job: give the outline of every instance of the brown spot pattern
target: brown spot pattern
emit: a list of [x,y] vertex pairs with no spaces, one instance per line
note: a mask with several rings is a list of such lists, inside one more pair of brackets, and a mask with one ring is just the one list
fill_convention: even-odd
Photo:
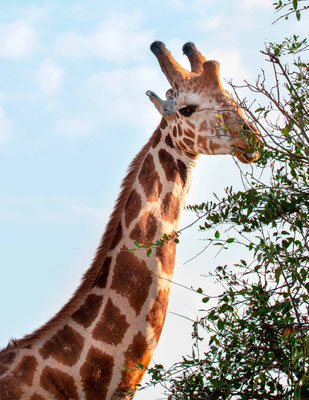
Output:
[[160,289],[157,296],[152,308],[151,309],[147,315],[147,320],[151,325],[154,331],[154,333],[156,337],[157,342],[159,340],[163,326],[167,310],[168,304],[169,295],[169,291]]
[[0,356],[0,376],[7,372],[8,371],[10,366],[13,362],[16,356],[17,355],[13,352],[9,352],[5,354]]
[[46,359],[51,356],[56,360],[61,363],[65,365],[72,366],[79,360],[80,354],[83,348],[84,342],[84,338],[76,331],[71,327],[66,325],[61,329],[45,343],[39,351],[42,357]]
[[165,139],[165,143],[171,148],[174,148],[174,146],[171,136],[168,134]]
[[217,143],[213,142],[214,141],[210,139],[209,142],[209,148],[212,153],[215,153],[215,151],[221,148],[221,145]]
[[20,387],[20,385],[16,384],[16,380],[10,377],[5,377],[7,378],[0,379],[0,400],[20,400],[23,393],[23,392]]
[[[146,369],[150,361],[151,357],[146,340],[142,333],[139,331],[134,337],[132,342],[125,353],[125,369],[122,373],[122,379],[120,385],[118,386],[118,390],[122,388],[135,390],[137,385],[141,380]],[[141,369],[136,365],[140,363],[145,367]]]
[[93,347],[91,347],[87,355],[85,363],[81,366],[80,373],[82,380],[82,385],[84,390],[85,396],[87,400],[105,400],[110,382],[112,377],[112,373],[114,365],[114,361],[112,357],[108,354],[104,353]]
[[157,223],[156,219],[151,212],[148,211],[143,213],[139,220],[132,231],[131,230],[130,237],[131,239],[136,241],[140,244],[146,245],[148,241],[149,242],[150,242],[154,239],[157,228]]
[[167,122],[165,118],[162,118],[160,123],[160,127],[161,129],[165,129],[167,126]]
[[152,282],[152,274],[148,269],[146,264],[143,260],[139,260],[134,254],[123,249],[118,255],[115,263],[113,280],[112,281],[111,288],[121,295],[125,296],[128,300],[131,306],[133,307],[137,314],[139,314],[143,305],[148,297],[149,289]]
[[115,235],[111,244],[110,250],[113,250],[118,244],[122,238],[123,237],[122,226],[120,221],[116,229],[115,234]]
[[184,134],[183,133],[182,129],[179,123],[177,125],[179,138],[180,137]]
[[36,393],[34,393],[30,398],[30,400],[47,400],[45,399],[41,396]]
[[93,321],[94,321],[97,316],[99,311],[102,304],[103,296],[99,296],[95,294],[92,294],[88,295],[85,301],[77,311],[72,315],[72,319],[77,323],[81,325],[85,328],[89,327]]
[[106,286],[108,275],[109,275],[110,267],[112,259],[111,257],[106,257],[101,268],[97,277],[93,285],[93,286],[97,286],[100,288],[105,288]]
[[174,137],[178,136],[177,135],[177,131],[176,126],[174,126],[172,132]]
[[194,138],[195,136],[194,132],[189,129],[185,129],[184,131],[185,135],[189,137]]
[[153,149],[154,148],[157,146],[161,139],[161,131],[158,127],[154,133],[152,145]]
[[138,215],[142,205],[141,198],[141,197],[134,188],[130,194],[127,201],[125,208],[125,222],[127,229],[131,223]]
[[160,195],[162,189],[162,185],[160,181],[160,177],[156,171],[155,166],[153,159],[153,156],[149,153],[146,157],[143,163],[140,171],[138,177],[139,181],[142,186],[148,201],[153,202],[157,201]]
[[186,123],[193,129],[195,129],[195,125],[191,122],[192,121],[186,120]]
[[157,259],[161,262],[161,270],[165,273],[169,275],[173,274],[175,259],[176,245],[174,241],[173,240],[169,240],[168,242],[164,244],[159,248],[158,249],[156,255]]
[[161,207],[161,212],[163,219],[169,222],[173,223],[179,217],[180,209],[179,199],[171,192],[168,192],[165,196],[162,202]]
[[200,135],[198,137],[198,146],[206,151],[207,151],[206,141],[206,137],[204,137]]
[[194,147],[194,142],[191,140],[187,138],[184,138],[183,140],[184,142],[189,148],[191,151]]
[[163,149],[162,148],[159,152],[159,159],[166,176],[167,181],[171,181],[175,182],[177,177],[179,174],[179,170],[177,165],[173,157],[170,153]]
[[104,310],[102,316],[93,331],[92,335],[94,339],[99,340],[108,344],[115,345],[121,343],[126,332],[130,324],[127,323],[125,315],[121,313],[120,309],[112,303],[112,302],[109,298]]
[[180,176],[183,186],[186,184],[187,178],[187,167],[184,162],[178,159],[177,161],[177,165],[179,170]]
[[199,132],[205,131],[206,130],[208,126],[206,121],[204,121],[200,124],[199,128]]
[[43,369],[40,381],[41,386],[48,392],[52,394],[57,400],[62,400],[67,399],[74,400],[78,400],[77,389],[73,377],[62,371],[56,368],[52,368],[47,366]]
[[27,355],[29,356],[24,356],[14,371],[15,376],[28,386],[32,386],[34,374],[38,363],[35,357],[31,356]]

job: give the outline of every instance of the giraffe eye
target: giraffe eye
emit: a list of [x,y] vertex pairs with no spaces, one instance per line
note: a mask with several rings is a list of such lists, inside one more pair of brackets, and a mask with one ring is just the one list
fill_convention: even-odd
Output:
[[188,117],[192,115],[196,109],[196,106],[186,106],[179,109],[179,111],[183,116]]

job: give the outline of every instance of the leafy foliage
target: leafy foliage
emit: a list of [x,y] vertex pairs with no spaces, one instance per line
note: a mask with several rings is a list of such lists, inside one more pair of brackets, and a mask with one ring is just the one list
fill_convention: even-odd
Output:
[[[215,232],[208,240],[225,251],[234,246],[246,247],[248,257],[231,266],[218,266],[213,274],[214,278],[221,283],[224,288],[215,305],[209,307],[198,321],[194,323],[192,336],[194,340],[192,355],[166,369],[160,364],[149,370],[152,384],[160,383],[164,386],[170,399],[214,399],[309,399],[309,364],[308,360],[309,344],[309,272],[308,268],[309,254],[308,240],[309,226],[309,137],[308,133],[309,115],[309,67],[300,57],[307,48],[307,41],[294,36],[279,43],[270,43],[264,52],[273,67],[275,84],[268,88],[266,75],[262,74],[254,85],[248,83],[247,87],[263,99],[263,103],[255,111],[247,110],[255,124],[259,126],[264,143],[256,170],[243,176],[245,190],[235,192],[232,187],[226,189],[224,197],[212,202],[189,206],[188,209],[196,214],[196,220],[202,233]],[[300,12],[307,7],[302,1],[279,1],[274,4],[279,11],[288,7],[300,18]],[[211,304],[204,294],[201,302]],[[203,294],[200,288],[196,292]],[[290,61],[290,57],[298,57]]]

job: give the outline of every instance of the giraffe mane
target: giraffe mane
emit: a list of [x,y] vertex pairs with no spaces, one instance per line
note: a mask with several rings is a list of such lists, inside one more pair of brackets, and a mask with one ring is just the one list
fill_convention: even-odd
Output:
[[127,200],[140,167],[153,141],[159,127],[158,127],[147,142],[133,160],[129,166],[127,174],[122,183],[118,197],[111,215],[107,224],[94,258],[90,266],[86,271],[83,276],[80,284],[72,296],[62,308],[49,320],[43,325],[31,333],[26,335],[20,339],[11,339],[6,347],[0,350],[0,355],[8,351],[17,350],[21,348],[30,348],[37,341],[60,325],[66,320],[79,308],[81,303],[91,288],[103,263],[110,248],[113,238],[121,217],[122,212],[126,204]]

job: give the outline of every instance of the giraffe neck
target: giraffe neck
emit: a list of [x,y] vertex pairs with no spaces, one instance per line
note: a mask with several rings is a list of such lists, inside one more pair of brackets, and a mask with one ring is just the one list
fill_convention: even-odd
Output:
[[52,382],[60,381],[68,399],[104,399],[131,398],[147,367],[160,336],[166,313],[175,258],[175,244],[172,239],[148,257],[145,250],[134,249],[134,241],[142,245],[159,240],[166,234],[171,234],[177,230],[181,212],[190,183],[193,163],[191,158],[179,151],[175,146],[164,119],[147,144],[132,163],[130,172],[124,181],[122,191],[92,266],[86,274],[83,284],[71,301],[70,311],[64,307],[56,317],[48,327],[27,338],[27,348],[20,343],[17,349],[11,348],[9,353],[13,361],[7,373],[16,371],[24,365],[26,360],[32,361],[33,371],[31,378],[31,385],[26,386],[30,397],[35,393],[44,397],[52,395],[56,396],[56,389]]

